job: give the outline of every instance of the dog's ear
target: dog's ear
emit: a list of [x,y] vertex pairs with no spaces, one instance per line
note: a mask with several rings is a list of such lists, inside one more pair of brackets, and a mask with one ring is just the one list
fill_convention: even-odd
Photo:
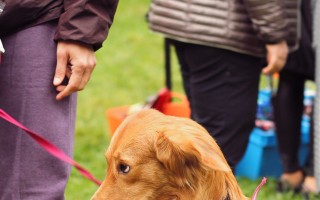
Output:
[[179,177],[186,177],[191,176],[202,167],[205,166],[218,171],[230,172],[231,170],[224,157],[219,147],[210,135],[202,129],[199,129],[199,126],[194,128],[187,128],[181,131],[168,130],[160,132],[157,135],[154,143],[157,159],[169,170]]

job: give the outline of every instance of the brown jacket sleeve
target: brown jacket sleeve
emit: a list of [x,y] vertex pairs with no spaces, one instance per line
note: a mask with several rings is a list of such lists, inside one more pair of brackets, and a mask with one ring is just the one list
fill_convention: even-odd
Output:
[[288,23],[285,12],[285,9],[283,4],[283,0],[244,0],[244,3],[249,14],[251,20],[254,26],[254,30],[255,30],[259,38],[265,43],[276,43],[287,38],[287,30],[286,30]]
[[58,27],[55,36],[55,40],[66,40],[79,41],[88,44],[92,45],[95,50],[99,49],[106,38],[113,20],[118,2],[118,0],[64,0],[64,11],[60,17]]

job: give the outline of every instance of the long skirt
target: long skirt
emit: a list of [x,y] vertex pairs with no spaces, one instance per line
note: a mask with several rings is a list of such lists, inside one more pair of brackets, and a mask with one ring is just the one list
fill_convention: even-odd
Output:
[[[53,21],[19,31],[2,38],[5,50],[0,67],[0,107],[27,127],[32,130],[39,133],[64,151],[68,155],[72,157],[76,109],[76,93],[58,102],[55,98],[57,92],[53,84],[53,80],[56,64],[56,55],[57,43],[53,40],[57,22]],[[71,168],[68,164],[64,163],[45,151],[40,146],[21,130],[5,121],[0,118],[0,200],[60,200],[64,199],[64,192]]]

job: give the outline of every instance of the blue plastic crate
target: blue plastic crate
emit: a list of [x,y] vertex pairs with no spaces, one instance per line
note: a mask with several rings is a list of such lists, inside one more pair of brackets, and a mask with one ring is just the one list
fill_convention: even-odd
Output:
[[[249,143],[244,156],[235,169],[236,176],[242,176],[247,177],[253,180],[257,179],[264,176],[271,177],[278,177],[282,174],[282,169],[278,150],[277,143],[276,135],[274,130],[264,131],[256,127],[252,132],[250,136]],[[301,124],[301,143],[299,151],[299,160],[301,164],[304,164],[306,160],[309,148],[309,140],[310,118],[310,109],[312,109],[313,101],[315,96],[315,92],[307,89],[304,94],[304,104],[305,108],[303,118]],[[272,94],[270,89],[264,89],[259,91],[257,112],[257,119],[262,120],[273,120],[272,112],[271,99]]]
[[[255,180],[261,177],[278,177],[282,174],[282,169],[278,150],[276,136],[274,130],[264,131],[256,127],[252,132],[250,136],[249,143],[245,155],[236,167],[235,171],[237,176],[241,176],[249,178]],[[301,135],[301,145],[299,151],[299,160],[301,164],[305,163],[307,156],[308,152],[309,136],[309,122],[310,120],[305,116],[302,122]]]

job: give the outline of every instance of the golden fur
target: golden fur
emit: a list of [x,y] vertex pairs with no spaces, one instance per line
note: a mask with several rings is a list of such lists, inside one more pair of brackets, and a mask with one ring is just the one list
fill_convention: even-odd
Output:
[[218,145],[203,127],[190,119],[167,116],[155,110],[151,110],[142,111],[127,118],[120,126],[115,133],[106,154],[108,164],[107,175],[101,186],[91,199],[94,200],[225,200],[228,195],[230,200],[249,200],[243,194],[239,186]]

